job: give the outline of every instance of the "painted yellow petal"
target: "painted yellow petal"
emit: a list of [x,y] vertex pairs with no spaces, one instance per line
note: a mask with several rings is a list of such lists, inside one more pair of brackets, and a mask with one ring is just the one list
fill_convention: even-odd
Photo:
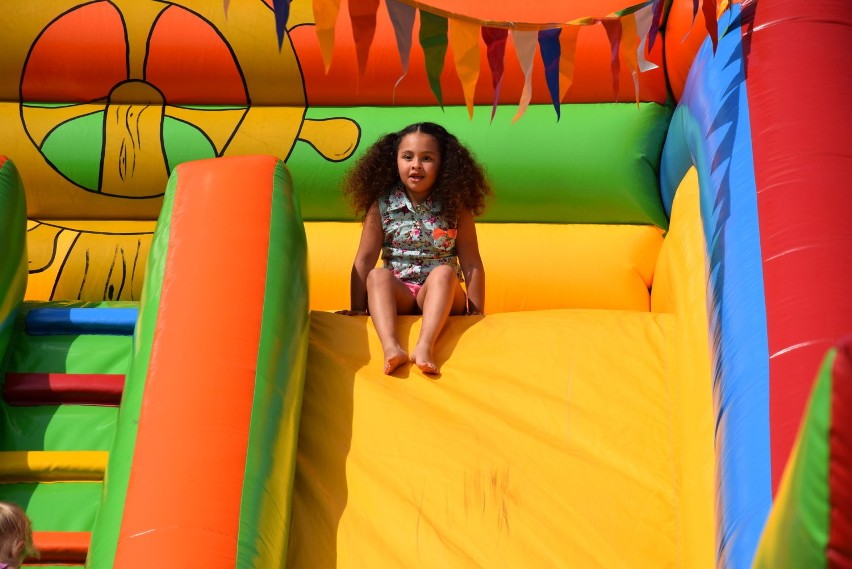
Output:
[[357,123],[347,118],[331,118],[333,119],[318,120],[306,119],[300,132],[299,139],[309,143],[322,155],[330,161],[342,161],[349,157],[355,149],[359,139],[360,129]]
[[[34,220],[28,220],[27,229],[28,261],[29,265],[28,269],[31,273],[45,270],[51,264],[55,257],[59,238],[62,228],[43,224]],[[64,247],[67,249],[68,244]]]

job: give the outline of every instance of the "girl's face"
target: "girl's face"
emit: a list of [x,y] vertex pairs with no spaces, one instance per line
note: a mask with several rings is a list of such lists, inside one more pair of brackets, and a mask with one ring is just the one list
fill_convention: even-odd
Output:
[[441,158],[437,138],[421,132],[414,132],[404,136],[400,142],[397,154],[397,163],[399,176],[410,199],[414,205],[419,204],[429,196],[439,173]]

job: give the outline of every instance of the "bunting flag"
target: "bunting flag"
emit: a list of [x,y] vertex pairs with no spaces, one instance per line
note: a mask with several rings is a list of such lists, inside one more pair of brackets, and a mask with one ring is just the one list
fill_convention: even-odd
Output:
[[619,57],[622,32],[621,18],[605,18],[600,20],[606,32],[611,48],[611,67],[613,91],[617,102],[619,93],[620,81],[620,59]]
[[392,99],[395,100],[395,91],[399,84],[406,75],[408,70],[413,28],[416,12],[416,8],[395,0],[386,0],[386,7],[393,26],[396,41],[402,67],[402,74],[394,85]]
[[444,65],[448,44],[448,22],[445,18],[420,10],[420,27],[419,40],[424,53],[426,72],[430,87],[439,104],[443,109],[443,102],[440,78]]
[[718,25],[715,0],[703,0],[702,7],[702,11],[704,16],[706,29],[711,39],[713,51],[715,55],[718,41]]
[[487,50],[487,59],[492,77],[492,84],[494,93],[491,117],[492,123],[495,116],[498,103],[500,90],[504,68],[505,51],[508,34],[508,30],[503,28],[494,28],[482,26],[481,30],[481,34]]
[[639,73],[638,58],[638,49],[640,44],[640,40],[638,35],[635,14],[630,14],[620,19],[621,25],[621,29],[620,56],[631,71],[634,84],[635,100],[638,107],[639,104],[639,84],[638,77]]
[[650,28],[648,34],[648,51],[652,50],[662,21],[662,17],[666,0],[653,0],[653,9]]
[[281,50],[287,29],[287,22],[289,18],[290,8],[290,0],[273,0],[273,10],[275,15],[276,29],[279,50]]
[[[698,12],[700,7],[705,23],[705,29],[711,39],[713,53],[715,53],[718,41],[718,17],[730,4],[730,0],[721,0],[718,12],[717,13],[716,0],[693,0],[692,20],[690,28],[681,41],[684,41],[694,27]],[[734,3],[740,3],[739,0],[734,0]]]
[[326,75],[330,68],[333,53],[336,22],[339,11],[340,0],[313,0],[313,8],[316,32],[325,69]]
[[559,98],[560,102],[564,100],[568,90],[573,82],[574,64],[574,57],[576,49],[577,38],[582,26],[567,26],[559,36],[561,56],[559,68],[560,80],[560,87]]
[[519,63],[521,67],[524,77],[524,84],[521,95],[517,112],[512,122],[516,121],[525,113],[532,96],[532,72],[537,40],[537,33],[534,31],[526,31],[512,30],[512,37]]
[[651,25],[653,14],[653,6],[649,5],[639,10],[634,14],[636,25],[636,31],[639,38],[641,38],[639,46],[637,50],[637,61],[640,72],[645,72],[657,68],[656,64],[650,61],[645,57],[647,38]]
[[539,47],[544,68],[545,79],[557,117],[557,122],[560,118],[560,103],[561,101],[559,89],[561,49],[560,38],[561,28],[556,28],[552,29],[542,30],[538,33],[538,39]]
[[[374,37],[376,26],[376,16],[379,4],[379,0],[361,0],[358,2],[351,2],[349,6],[350,18],[352,25],[352,30],[358,65],[359,77],[363,77],[365,72],[370,48]],[[275,2],[282,1],[289,3],[290,0],[274,0]]]
[[475,89],[480,74],[479,25],[465,20],[450,19],[449,24],[449,37],[451,50],[453,54],[456,71],[461,82],[465,101],[470,118],[473,119],[473,109]]
[[[513,122],[523,115],[532,97],[531,71],[536,48],[540,49],[547,87],[559,121],[561,106],[573,81],[577,37],[581,27],[602,24],[611,46],[611,66],[613,90],[618,100],[621,60],[631,69],[637,104],[639,100],[639,74],[657,68],[646,56],[653,48],[666,9],[674,0],[645,0],[602,18],[598,17],[581,18],[563,23],[498,22],[481,20],[436,9],[432,13],[427,2],[419,0],[384,0],[392,23],[403,72],[394,85],[394,92],[408,72],[415,17],[418,10],[420,14],[419,42],[423,50],[429,85],[439,104],[443,107],[441,78],[450,41],[456,70],[462,86],[465,103],[472,118],[476,85],[480,74],[478,30],[485,45],[494,90],[491,119],[495,117],[503,77],[506,42],[511,29],[517,54],[525,79],[518,110]],[[380,0],[348,0],[360,78],[364,75],[376,28],[376,16]],[[336,21],[340,8],[340,0],[312,0],[315,26],[326,74],[330,67],[334,46]],[[715,50],[718,39],[717,18],[733,4],[740,4],[743,0],[721,0],[717,9],[716,0],[693,0],[693,24],[700,8]],[[280,49],[282,44],[292,0],[272,0]],[[231,0],[223,0],[226,16]]]

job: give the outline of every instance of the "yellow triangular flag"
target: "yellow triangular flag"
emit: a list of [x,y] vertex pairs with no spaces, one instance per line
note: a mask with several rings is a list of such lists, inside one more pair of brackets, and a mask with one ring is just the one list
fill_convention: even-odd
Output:
[[449,42],[458,76],[462,85],[465,102],[471,119],[473,115],[474,94],[480,71],[480,55],[479,46],[480,26],[475,23],[459,19],[449,18]]

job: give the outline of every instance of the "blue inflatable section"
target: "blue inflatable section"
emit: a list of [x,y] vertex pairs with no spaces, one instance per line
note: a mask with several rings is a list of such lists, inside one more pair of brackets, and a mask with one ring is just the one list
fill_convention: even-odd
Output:
[[684,94],[674,114],[664,151],[661,172],[662,194],[668,213],[678,184],[689,167],[695,165],[699,178],[708,270],[708,305],[713,363],[713,394],[716,417],[717,495],[719,526],[717,568],[750,568],[772,501],[769,407],[769,371],[766,314],[753,156],[742,42],[738,18],[741,9],[737,4],[719,20],[721,35],[715,55],[709,39],[704,43],[691,69]]
[[28,312],[26,318],[26,330],[29,335],[59,335],[94,334],[117,335],[132,335],[138,318],[138,308],[101,308],[46,308],[34,309]]

